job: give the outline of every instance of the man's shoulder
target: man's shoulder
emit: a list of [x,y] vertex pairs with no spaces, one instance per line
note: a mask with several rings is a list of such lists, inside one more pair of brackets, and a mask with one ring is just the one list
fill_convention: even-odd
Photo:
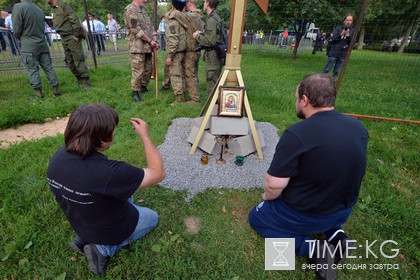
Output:
[[130,3],[130,4],[126,6],[124,10],[126,11],[124,12],[137,12],[142,9],[140,9],[132,3]]

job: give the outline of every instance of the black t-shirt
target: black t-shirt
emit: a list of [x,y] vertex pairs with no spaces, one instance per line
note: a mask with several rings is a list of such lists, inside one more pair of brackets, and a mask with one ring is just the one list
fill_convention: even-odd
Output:
[[329,214],[339,210],[354,206],[357,200],[361,183],[366,167],[366,154],[368,135],[366,128],[356,119],[333,110],[316,113],[307,119],[293,125],[286,129],[279,140],[273,160],[267,173],[272,176],[282,178],[290,178],[288,185],[282,192],[281,196],[283,200],[296,210],[312,214]]
[[54,195],[74,230],[84,241],[95,244],[118,245],[128,238],[134,231],[138,222],[139,214],[135,207],[127,201],[138,188],[144,177],[144,170],[120,161],[109,160],[103,153],[95,153],[84,159],[78,155],[66,152],[65,146],[62,146],[51,159],[47,172],[47,180]]

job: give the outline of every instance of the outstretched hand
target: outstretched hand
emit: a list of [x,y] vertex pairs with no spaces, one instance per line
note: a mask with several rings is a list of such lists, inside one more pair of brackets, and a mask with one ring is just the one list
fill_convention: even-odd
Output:
[[141,119],[139,118],[131,118],[130,121],[132,124],[134,129],[140,138],[147,137],[149,136],[148,127],[147,123]]

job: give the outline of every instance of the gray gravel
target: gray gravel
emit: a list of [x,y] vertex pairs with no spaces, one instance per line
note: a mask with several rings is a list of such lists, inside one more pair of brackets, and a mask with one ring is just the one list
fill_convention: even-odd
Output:
[[166,179],[159,184],[163,186],[175,190],[188,190],[188,195],[185,200],[189,201],[194,195],[203,191],[207,188],[220,189],[218,188],[248,189],[256,187],[262,187],[263,178],[270,165],[279,137],[277,133],[277,129],[272,124],[264,122],[256,122],[256,128],[263,131],[264,138],[266,145],[262,150],[263,154],[263,160],[259,159],[256,152],[245,157],[244,165],[239,167],[234,164],[235,155],[226,152],[222,159],[226,160],[226,164],[221,166],[217,165],[216,162],[220,155],[209,155],[209,161],[207,165],[202,165],[200,160],[203,153],[198,147],[194,155],[189,155],[191,144],[186,140],[190,132],[193,119],[189,118],[178,118],[173,120],[169,128],[163,144],[157,147],[163,158],[166,174]]

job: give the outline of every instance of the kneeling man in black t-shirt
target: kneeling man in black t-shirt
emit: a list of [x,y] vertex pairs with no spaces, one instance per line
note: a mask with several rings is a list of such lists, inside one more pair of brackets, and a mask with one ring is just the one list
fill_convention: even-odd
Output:
[[[349,238],[344,232],[342,228],[357,201],[362,180],[366,167],[366,154],[368,135],[366,128],[356,119],[340,113],[334,109],[336,94],[333,78],[327,74],[314,74],[306,77],[299,84],[296,91],[296,115],[304,120],[291,126],[285,130],[279,141],[271,164],[264,178],[264,192],[262,196],[263,202],[252,209],[249,215],[249,223],[263,238],[295,238],[295,255],[309,257],[312,263],[321,264],[322,269],[315,271],[319,279],[335,279],[336,275],[333,264],[341,261],[347,257]],[[324,233],[327,241],[315,241],[310,235]]]
[[81,106],[74,111],[70,117],[64,134],[65,144],[52,156],[47,172],[47,179],[52,192],[77,235],[69,245],[79,253],[86,256],[88,260],[88,268],[97,275],[105,274],[107,258],[112,256],[125,245],[145,235],[158,224],[158,215],[155,211],[134,204],[132,196],[137,189],[155,184],[164,179],[165,173],[161,157],[149,136],[147,123],[137,117],[130,120],[135,131],[142,141],[145,150],[147,165],[144,169],[136,167],[121,161],[110,160],[102,153],[111,146],[114,136],[114,132],[119,120],[117,112],[104,104],[91,104]]

